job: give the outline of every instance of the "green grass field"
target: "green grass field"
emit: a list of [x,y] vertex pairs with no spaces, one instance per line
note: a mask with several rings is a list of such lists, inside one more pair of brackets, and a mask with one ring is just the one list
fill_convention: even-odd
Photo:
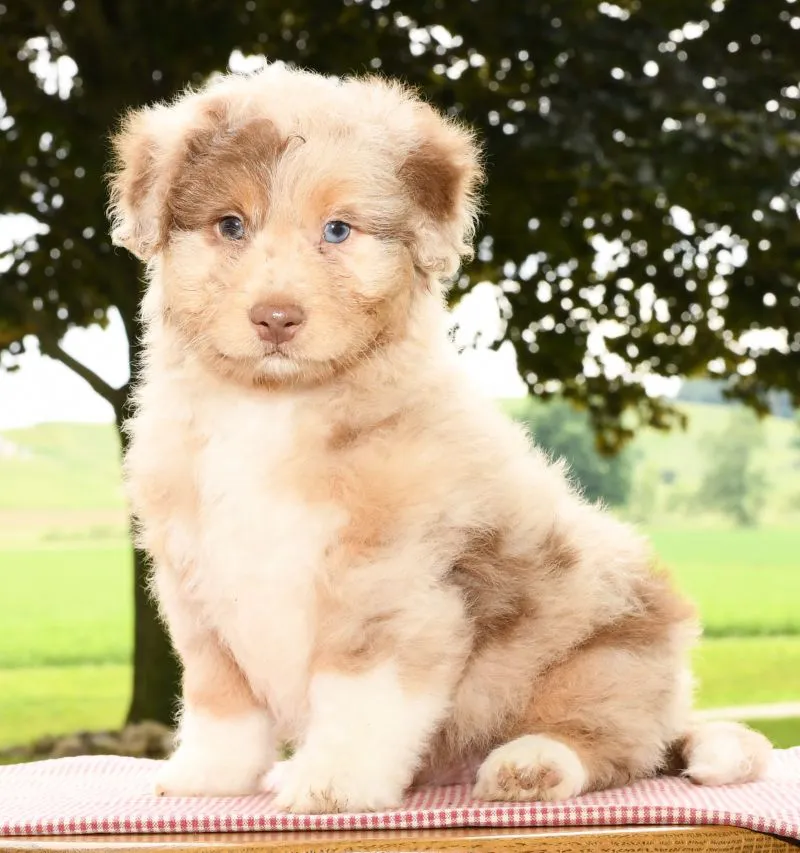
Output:
[[696,652],[694,662],[698,688],[698,706],[707,708],[779,702],[800,701],[800,636],[785,637],[760,637],[709,639],[702,642]]
[[0,693],[3,697],[3,712],[0,716],[0,748],[25,743],[47,734],[63,734],[84,730],[100,730],[118,727],[123,722],[130,692],[131,666],[127,664],[91,665],[41,666],[0,669]]
[[681,589],[700,606],[706,635],[715,637],[737,635],[744,636],[764,634],[800,634],[800,526],[793,528],[712,530],[706,529],[656,528],[649,531],[659,557],[673,573]]
[[132,628],[132,581],[130,550],[126,543],[108,547],[82,546],[0,550],[0,582],[3,593],[0,611],[3,630],[0,636],[0,668],[49,667],[60,665],[126,663],[130,661]]
[[[123,498],[119,480],[116,436],[109,426],[49,425],[2,435],[23,451],[12,457],[0,457],[0,748],[44,735],[120,725],[129,696],[132,625],[132,583]],[[800,700],[800,523],[791,524],[781,509],[800,486],[788,449],[791,424],[769,420],[766,463],[779,481],[769,526],[755,529],[729,529],[707,522],[665,514],[649,530],[660,558],[674,572],[679,586],[698,603],[707,634],[695,657],[699,706],[704,707]],[[690,435],[725,425],[726,411],[710,406],[693,406],[691,431],[667,436],[644,434],[640,440],[647,464],[667,464],[678,471],[677,483],[691,479],[702,461]],[[780,746],[800,744],[800,719],[755,721]]]

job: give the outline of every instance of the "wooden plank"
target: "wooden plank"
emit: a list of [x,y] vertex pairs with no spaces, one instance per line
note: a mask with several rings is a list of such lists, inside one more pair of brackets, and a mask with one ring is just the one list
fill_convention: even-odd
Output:
[[694,853],[787,853],[798,848],[794,843],[735,827],[642,827],[472,830],[468,829],[441,830],[348,832],[297,832],[169,835],[103,835],[0,838],[0,853],[153,853],[384,853],[545,853]]

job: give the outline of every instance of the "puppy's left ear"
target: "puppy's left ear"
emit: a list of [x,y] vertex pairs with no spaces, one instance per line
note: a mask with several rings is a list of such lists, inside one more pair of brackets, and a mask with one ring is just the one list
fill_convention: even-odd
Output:
[[415,238],[415,260],[418,266],[429,275],[440,278],[452,277],[457,271],[463,258],[470,258],[478,211],[478,190],[483,178],[480,151],[473,132],[464,126],[440,115],[427,104],[419,103],[417,110],[417,142],[401,166],[400,175],[410,194],[419,217]]

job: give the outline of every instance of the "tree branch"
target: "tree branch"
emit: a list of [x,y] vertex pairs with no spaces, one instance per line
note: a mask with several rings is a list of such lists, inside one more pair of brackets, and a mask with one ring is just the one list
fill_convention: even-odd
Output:
[[118,389],[113,387],[85,365],[67,353],[57,341],[40,336],[39,340],[41,353],[59,361],[74,372],[90,385],[92,389],[110,403],[116,412],[124,403],[125,395],[124,386]]

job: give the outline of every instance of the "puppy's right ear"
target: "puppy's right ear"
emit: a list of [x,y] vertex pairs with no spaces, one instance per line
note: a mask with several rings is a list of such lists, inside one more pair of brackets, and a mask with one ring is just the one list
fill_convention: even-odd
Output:
[[132,111],[124,118],[119,129],[112,137],[114,164],[108,177],[110,190],[109,217],[111,221],[112,243],[126,248],[143,261],[151,259],[164,244],[170,224],[165,221],[166,211],[165,203],[175,162],[176,134],[168,107],[158,106]]

